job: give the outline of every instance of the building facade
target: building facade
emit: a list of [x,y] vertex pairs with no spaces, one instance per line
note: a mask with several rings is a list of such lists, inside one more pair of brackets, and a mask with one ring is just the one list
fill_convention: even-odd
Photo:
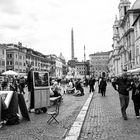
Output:
[[0,74],[6,70],[6,46],[2,44],[0,44]]
[[6,60],[7,58],[6,63],[6,70],[12,70],[18,73],[26,73],[26,54],[21,50],[23,49],[18,48],[17,45],[13,44],[9,44],[7,45],[6,54]]
[[[130,4],[131,4],[129,0],[120,0],[119,7],[119,19],[116,18],[113,27],[113,49],[112,54],[109,59],[109,64],[113,63],[113,68],[108,68],[112,70],[110,74],[111,75],[120,75],[124,69],[128,70],[129,71],[137,67],[138,67],[138,62],[136,62],[139,56],[138,46],[139,42],[136,36],[138,33],[136,28],[134,22],[138,16],[140,12],[140,6],[139,8],[140,2],[139,0],[136,0],[132,7],[130,9]],[[134,29],[135,26],[135,31]],[[134,28],[133,26],[134,24]]]
[[136,19],[133,24],[134,30],[134,40],[135,38],[134,42],[135,46],[135,51],[134,49],[135,53],[134,61],[135,63],[134,62],[135,66],[134,68],[139,68],[140,66],[140,13]]
[[58,78],[62,78],[62,63],[60,59],[61,58],[56,57],[55,62],[56,60],[56,70],[55,71],[57,79]]
[[89,61],[90,65],[89,63],[90,67],[90,75],[93,76],[98,77],[102,76],[103,72],[104,73],[108,74],[108,64],[109,56],[110,52],[101,52],[97,53],[91,54],[89,56],[90,60]]
[[32,65],[33,69],[36,71],[46,71],[50,73],[50,76],[57,77],[62,77],[63,70],[62,69],[62,60],[58,57],[55,55],[43,55],[43,54],[32,49],[31,48],[23,47],[21,43],[19,44],[6,44],[7,47],[6,52],[6,69],[4,70],[11,70],[16,71],[20,75],[25,74],[23,75],[27,74],[28,70],[29,70],[29,66]]
[[62,63],[62,77],[65,77],[67,74],[67,68],[66,61],[63,55],[61,54],[63,53],[60,53],[59,58]]
[[78,62],[77,58],[75,58],[71,60],[68,60],[68,66],[72,68],[75,68],[77,62]]
[[62,55],[62,54],[58,57],[54,54],[49,54],[51,55],[46,55],[46,58],[49,59],[49,60],[51,64],[49,68],[51,78],[52,77],[61,78],[65,75],[67,75],[62,73],[65,73],[67,68],[66,69],[65,59]]
[[87,76],[88,74],[88,62],[77,62],[75,68],[77,71],[79,75],[83,76]]

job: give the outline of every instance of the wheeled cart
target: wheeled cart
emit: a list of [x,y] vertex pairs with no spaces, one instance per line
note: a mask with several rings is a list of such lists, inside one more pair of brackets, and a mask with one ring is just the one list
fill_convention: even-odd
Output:
[[47,109],[48,105],[49,107],[50,99],[49,101],[50,95],[49,79],[49,75],[48,72],[40,72],[34,71],[33,74],[34,90],[34,104],[35,112],[36,114],[40,114],[41,112],[46,113]]

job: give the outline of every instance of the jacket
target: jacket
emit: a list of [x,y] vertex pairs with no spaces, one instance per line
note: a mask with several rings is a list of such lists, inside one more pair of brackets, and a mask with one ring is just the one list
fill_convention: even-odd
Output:
[[[113,85],[114,89],[118,91],[119,93],[120,94],[128,96],[129,95],[129,91],[131,88],[131,84],[129,80],[127,78],[125,79],[121,77],[117,79],[116,80]],[[118,85],[118,89],[117,87]]]
[[100,88],[104,90],[105,88],[106,90],[107,83],[105,79],[102,79],[100,82]]
[[[140,84],[139,84],[136,86],[134,82],[131,87],[132,87],[132,100],[138,101],[140,105]],[[137,92],[138,90],[138,94]]]
[[33,81],[33,70],[31,69],[28,73],[27,79],[28,91],[32,92],[34,90]]

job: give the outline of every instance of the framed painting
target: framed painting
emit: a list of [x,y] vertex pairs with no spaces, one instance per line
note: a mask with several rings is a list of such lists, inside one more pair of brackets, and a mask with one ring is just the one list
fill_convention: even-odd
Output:
[[0,91],[0,94],[2,101],[3,99],[8,109],[12,96],[13,96],[13,91]]
[[37,88],[44,88],[49,87],[49,73],[47,72],[42,72],[34,71],[33,74],[33,78],[34,86],[35,90]]

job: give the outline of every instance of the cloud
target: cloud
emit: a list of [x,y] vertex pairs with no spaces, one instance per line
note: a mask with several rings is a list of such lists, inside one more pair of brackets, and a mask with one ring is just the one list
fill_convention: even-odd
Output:
[[57,1],[49,1],[48,3],[51,7],[60,8],[61,8],[61,4],[60,6],[61,0],[59,2]]
[[16,0],[0,0],[0,11],[1,11],[8,14],[19,14],[19,10],[16,4]]
[[0,27],[5,28],[16,30],[20,29],[22,27],[20,25],[16,25],[8,24],[3,24],[5,25],[0,25]]
[[18,15],[12,15],[12,16],[6,13],[0,13],[1,20],[0,21],[0,29],[2,30],[9,29],[17,31],[17,30],[21,28],[22,24],[22,20],[24,20]]
[[82,58],[83,60],[83,49],[84,45],[86,46],[87,58],[89,53],[93,53],[100,50],[104,50],[111,49],[113,31],[112,27],[115,19],[116,11],[118,14],[118,7],[119,1],[113,0],[102,1],[84,0],[0,0],[0,37],[2,41],[6,41],[5,43],[13,42],[17,43],[18,41],[22,42],[25,46],[33,48],[45,54],[53,53],[58,54],[63,53],[67,60],[71,57],[71,29],[73,26],[74,33],[75,57]]

